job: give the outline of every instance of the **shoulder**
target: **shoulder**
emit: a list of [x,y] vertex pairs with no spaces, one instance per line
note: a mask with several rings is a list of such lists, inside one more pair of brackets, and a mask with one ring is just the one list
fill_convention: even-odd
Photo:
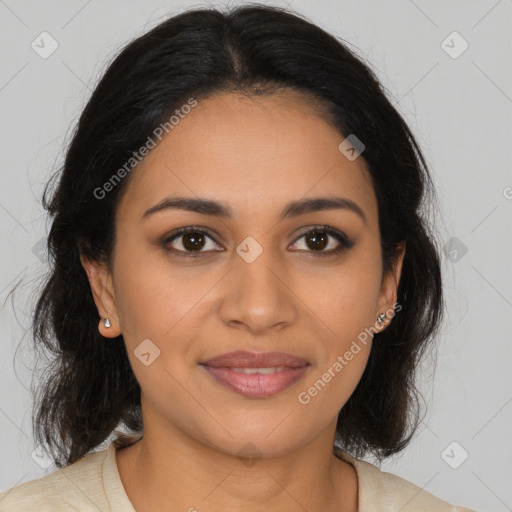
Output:
[[74,463],[42,477],[16,486],[0,493],[0,512],[26,512],[31,511],[46,512],[104,510],[109,510],[103,492],[102,471],[108,449],[91,453]]
[[376,466],[368,462],[355,458],[336,447],[335,451],[336,455],[355,467],[358,478],[359,502],[359,512],[394,512],[400,510],[400,512],[475,512],[469,509],[459,506],[455,506],[435,496],[416,485],[396,475],[381,470]]

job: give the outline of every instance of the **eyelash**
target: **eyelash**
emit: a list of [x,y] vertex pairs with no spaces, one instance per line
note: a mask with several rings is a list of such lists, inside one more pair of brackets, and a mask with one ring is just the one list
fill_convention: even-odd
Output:
[[[338,247],[329,251],[320,251],[306,250],[305,252],[315,254],[313,255],[323,257],[338,254],[353,247],[354,243],[347,238],[345,234],[326,225],[318,225],[310,228],[299,235],[293,243],[295,243],[303,237],[315,231],[329,235],[336,239],[339,243]],[[211,251],[184,251],[168,247],[168,244],[183,235],[191,233],[195,233],[205,235],[210,238],[218,245],[220,245],[215,238],[209,231],[198,227],[191,226],[180,228],[176,230],[162,240],[162,244],[165,250],[173,253],[181,257],[188,258],[194,258],[201,257],[206,253]]]

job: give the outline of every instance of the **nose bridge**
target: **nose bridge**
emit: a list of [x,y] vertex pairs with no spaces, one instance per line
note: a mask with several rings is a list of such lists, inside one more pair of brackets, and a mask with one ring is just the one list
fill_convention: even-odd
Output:
[[237,246],[237,254],[235,258],[235,266],[230,274],[229,282],[220,311],[222,319],[227,324],[244,325],[247,330],[262,331],[272,328],[278,324],[284,324],[292,322],[295,314],[294,296],[286,285],[283,267],[276,256],[275,251],[265,249],[253,239],[249,237]]

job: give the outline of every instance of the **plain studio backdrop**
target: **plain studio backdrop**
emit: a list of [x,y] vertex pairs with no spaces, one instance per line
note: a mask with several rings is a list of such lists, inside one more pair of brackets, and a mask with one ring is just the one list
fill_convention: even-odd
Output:
[[[392,101],[417,136],[431,169],[440,201],[441,215],[435,218],[441,242],[447,311],[438,341],[437,365],[426,359],[417,377],[429,410],[412,443],[402,454],[386,461],[381,468],[404,477],[445,500],[481,511],[512,511],[512,382],[511,365],[512,269],[510,262],[512,239],[512,196],[511,149],[512,133],[511,0],[453,1],[398,0],[392,1],[335,0],[275,2],[269,4],[286,5],[303,14],[324,29],[344,39],[354,51],[367,60],[387,90]],[[70,0],[66,1],[0,0],[0,40],[3,51],[0,72],[0,114],[2,133],[0,205],[1,248],[0,289],[1,312],[0,491],[56,470],[35,447],[31,431],[30,361],[29,314],[38,279],[48,266],[41,251],[48,228],[39,198],[51,171],[63,162],[64,146],[87,99],[109,60],[129,41],[175,13],[205,4],[170,0],[118,1]],[[7,293],[21,276],[25,278],[18,290],[14,310]]]

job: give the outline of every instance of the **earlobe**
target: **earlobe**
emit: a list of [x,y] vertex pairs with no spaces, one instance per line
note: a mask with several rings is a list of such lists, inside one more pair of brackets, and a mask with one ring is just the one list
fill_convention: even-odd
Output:
[[99,321],[98,330],[103,337],[108,338],[114,338],[118,336],[122,333],[119,322],[119,320],[108,317],[106,318],[101,318]]

